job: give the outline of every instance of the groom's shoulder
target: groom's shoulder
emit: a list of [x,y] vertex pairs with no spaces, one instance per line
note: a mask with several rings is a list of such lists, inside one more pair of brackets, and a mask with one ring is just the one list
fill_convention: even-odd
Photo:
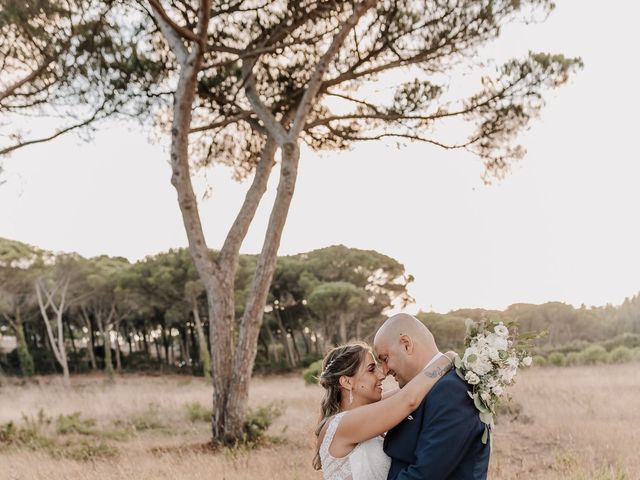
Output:
[[464,398],[468,396],[467,391],[468,393],[469,388],[468,384],[457,375],[455,369],[452,369],[435,384],[430,393],[429,396],[433,398]]

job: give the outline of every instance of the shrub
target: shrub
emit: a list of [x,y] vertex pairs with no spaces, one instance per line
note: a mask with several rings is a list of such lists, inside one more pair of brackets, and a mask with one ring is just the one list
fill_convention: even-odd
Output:
[[580,353],[578,352],[571,352],[567,354],[566,359],[566,364],[569,365],[573,366],[578,365],[581,363]]
[[609,353],[607,359],[608,363],[624,363],[628,362],[632,360],[632,353],[631,349],[624,346],[618,346]]
[[62,434],[77,433],[85,435],[91,435],[95,433],[94,428],[97,422],[93,419],[81,419],[81,412],[75,412],[68,415],[60,415],[58,418],[56,423],[57,433]]
[[544,356],[540,355],[537,355],[533,357],[533,365],[536,366],[544,367],[548,366],[548,361]]
[[279,403],[271,403],[265,406],[249,410],[243,429],[244,433],[244,438],[242,443],[251,447],[255,446],[263,442],[266,438],[266,432],[273,422],[284,413],[285,408],[283,404]]
[[631,350],[632,358],[632,359],[636,361],[640,361],[640,347],[637,347]]
[[321,372],[322,364],[322,360],[318,360],[310,365],[307,369],[304,370],[303,375],[306,384],[317,384]]
[[316,354],[311,354],[304,357],[300,360],[299,365],[303,368],[307,368],[314,363],[323,360]]
[[55,457],[67,458],[69,459],[86,462],[101,459],[108,459],[116,457],[118,454],[118,450],[114,447],[107,444],[101,441],[99,442],[84,440],[76,443],[68,443],[58,447],[51,451],[51,454]]
[[580,363],[586,365],[591,365],[605,362],[607,358],[607,353],[605,348],[600,345],[591,345],[581,352],[580,351],[579,357]]
[[631,333],[624,333],[606,341],[602,342],[602,346],[609,351],[611,351],[620,346],[626,347],[630,349],[640,347],[640,335]]
[[553,365],[556,366],[565,366],[566,364],[566,358],[564,354],[559,352],[552,352],[548,357],[548,362]]
[[202,406],[199,402],[194,402],[186,405],[188,417],[191,422],[196,422],[200,421],[209,422],[211,421],[212,413],[212,409]]

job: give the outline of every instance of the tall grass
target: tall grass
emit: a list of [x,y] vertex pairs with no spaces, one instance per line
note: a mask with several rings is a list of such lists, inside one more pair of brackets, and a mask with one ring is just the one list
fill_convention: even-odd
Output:
[[[24,385],[4,385],[0,391],[0,425],[13,421],[14,428],[21,428],[23,415],[34,420],[42,410],[45,424],[37,433],[60,444],[68,442],[74,453],[54,455],[46,445],[29,447],[0,441],[0,479],[85,479],[120,480],[124,478],[155,479],[223,479],[231,480],[265,478],[296,479],[320,479],[322,475],[312,470],[313,434],[321,392],[318,386],[306,386],[299,374],[253,379],[249,401],[255,413],[268,404],[287,406],[281,416],[272,420],[268,434],[281,440],[256,449],[227,449],[214,451],[204,448],[209,439],[210,386],[201,379],[186,380],[182,377],[120,377],[114,385],[104,384],[100,378],[74,378],[72,388],[68,391],[54,381],[39,379],[37,383]],[[577,366],[569,369],[533,369],[523,372],[513,390],[513,407],[506,410],[493,433],[490,478],[500,480],[521,478],[559,480],[628,480],[640,478],[640,459],[638,455],[640,411],[637,407],[640,378],[636,373],[638,364]]]

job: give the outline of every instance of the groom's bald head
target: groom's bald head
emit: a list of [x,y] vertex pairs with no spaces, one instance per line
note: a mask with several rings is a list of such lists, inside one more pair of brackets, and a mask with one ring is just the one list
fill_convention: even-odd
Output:
[[438,351],[433,335],[424,324],[415,317],[404,313],[400,313],[388,318],[376,333],[374,340],[374,348],[383,365],[385,372],[393,375],[402,387],[419,372]]

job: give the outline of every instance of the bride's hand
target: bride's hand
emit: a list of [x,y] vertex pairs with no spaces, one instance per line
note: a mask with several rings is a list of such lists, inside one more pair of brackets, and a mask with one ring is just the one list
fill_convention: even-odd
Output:
[[454,364],[454,361],[455,359],[458,354],[456,352],[449,350],[451,351],[448,351],[444,354],[449,360],[451,362],[451,366],[455,365]]

